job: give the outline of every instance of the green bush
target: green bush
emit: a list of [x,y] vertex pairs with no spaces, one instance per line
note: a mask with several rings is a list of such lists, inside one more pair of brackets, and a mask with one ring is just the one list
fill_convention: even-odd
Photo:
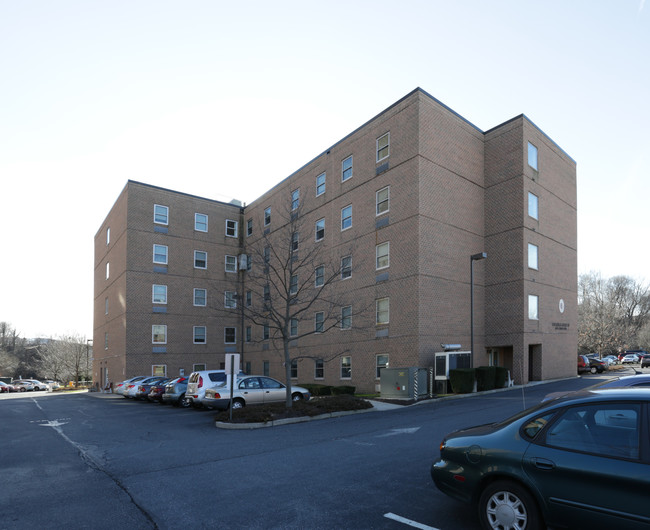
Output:
[[308,384],[302,384],[302,383],[298,385],[306,389],[310,392],[312,396],[328,396],[332,394],[332,387],[328,385],[307,383]]
[[497,366],[495,369],[495,388],[501,388],[505,387],[507,380],[508,371],[505,367]]
[[477,391],[483,391],[491,390],[496,388],[496,367],[492,366],[481,366],[476,368]]
[[463,369],[454,369],[449,371],[450,382],[454,393],[472,393],[474,386],[475,370],[470,368],[465,368]]
[[331,387],[331,394],[334,395],[341,395],[345,394],[354,395],[355,393],[356,387],[343,385],[344,386],[339,386]]

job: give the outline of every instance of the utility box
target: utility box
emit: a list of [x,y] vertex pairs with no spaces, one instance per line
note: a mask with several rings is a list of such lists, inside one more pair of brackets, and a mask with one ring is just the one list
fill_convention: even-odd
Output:
[[380,398],[403,399],[418,399],[426,396],[428,392],[427,385],[427,370],[422,368],[414,367],[406,368],[382,368],[380,375],[381,389]]

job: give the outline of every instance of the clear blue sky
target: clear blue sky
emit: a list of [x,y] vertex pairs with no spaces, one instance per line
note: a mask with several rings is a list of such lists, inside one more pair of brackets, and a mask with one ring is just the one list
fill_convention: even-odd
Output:
[[129,178],[219,200],[235,198],[249,202],[418,85],[485,131],[523,112],[578,162],[579,272],[597,271],[606,277],[623,274],[648,282],[650,173],[650,11],[644,0],[455,0],[249,1],[245,2],[132,0],[126,1],[0,0],[0,286],[0,321],[9,321],[24,337],[77,333],[92,338],[93,236]]

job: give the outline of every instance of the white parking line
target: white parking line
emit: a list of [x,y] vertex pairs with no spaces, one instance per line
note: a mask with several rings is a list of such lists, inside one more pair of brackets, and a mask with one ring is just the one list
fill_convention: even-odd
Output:
[[384,517],[388,518],[407,525],[422,530],[439,530],[435,528],[427,525],[425,525],[417,522],[394,514],[389,512],[389,513],[384,514]]

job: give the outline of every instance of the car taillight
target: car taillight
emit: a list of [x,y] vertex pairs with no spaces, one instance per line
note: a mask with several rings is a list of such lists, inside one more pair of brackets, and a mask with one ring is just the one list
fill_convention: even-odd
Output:
[[215,392],[214,395],[214,399],[220,399],[221,397],[219,393]]
[[198,388],[201,388],[203,385],[203,380],[201,375],[199,378],[199,381]]

